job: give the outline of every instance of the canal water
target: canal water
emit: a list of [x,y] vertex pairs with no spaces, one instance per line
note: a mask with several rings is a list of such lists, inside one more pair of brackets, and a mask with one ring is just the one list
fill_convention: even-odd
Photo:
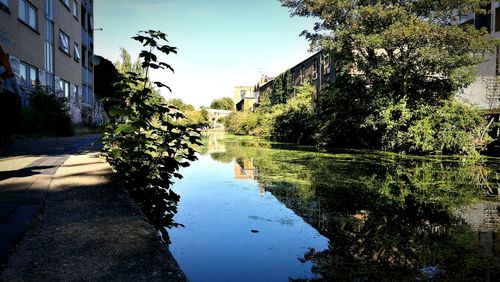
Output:
[[173,190],[181,196],[174,220],[185,226],[169,229],[171,244],[169,248],[190,281],[239,281],[338,280],[342,281],[359,280],[393,281],[424,280],[468,280],[499,281],[500,260],[500,162],[494,159],[429,158],[404,156],[378,152],[341,151],[337,152],[318,152],[309,148],[273,143],[253,138],[225,136],[221,134],[209,134],[200,150],[199,160],[180,171],[184,178],[176,181]]

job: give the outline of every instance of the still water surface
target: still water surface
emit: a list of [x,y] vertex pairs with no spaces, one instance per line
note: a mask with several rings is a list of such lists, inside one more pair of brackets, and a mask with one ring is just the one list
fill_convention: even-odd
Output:
[[463,279],[495,281],[498,277],[500,246],[500,199],[498,195],[500,164],[492,159],[475,161],[452,158],[443,159],[401,156],[374,152],[348,152],[326,153],[248,138],[226,137],[222,134],[210,134],[205,141],[198,160],[180,172],[185,176],[174,185],[173,190],[181,196],[175,221],[185,226],[169,230],[171,242],[170,249],[190,281],[286,281],[292,279],[355,280],[446,280]]

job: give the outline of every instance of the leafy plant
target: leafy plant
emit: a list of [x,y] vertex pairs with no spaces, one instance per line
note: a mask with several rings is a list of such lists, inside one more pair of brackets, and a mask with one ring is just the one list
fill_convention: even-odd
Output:
[[229,97],[224,97],[222,98],[213,100],[211,103],[210,108],[214,109],[229,110],[231,111],[235,109],[235,105],[233,99]]
[[[142,76],[136,72],[129,72],[121,76],[116,86],[119,98],[107,98],[114,99],[113,107],[109,111],[111,122],[106,129],[104,137],[104,151],[108,161],[116,172],[118,179],[122,180],[131,195],[139,204],[149,220],[162,234],[164,239],[168,241],[167,227],[180,225],[172,220],[177,210],[177,204],[180,198],[171,188],[174,178],[183,178],[177,171],[182,167],[189,166],[189,161],[197,160],[195,151],[191,146],[199,143],[199,133],[191,128],[180,125],[174,121],[186,117],[174,106],[168,105],[162,97],[155,94],[150,86],[149,79],[150,69],[168,69],[173,71],[172,67],[159,59],[155,52],[159,52],[165,55],[177,52],[177,48],[169,45],[165,33],[158,31],[151,30],[139,32],[133,39],[143,44],[148,49],[142,51],[139,56],[141,60]],[[151,82],[157,87],[171,88],[161,82]]]
[[74,129],[68,107],[66,98],[57,96],[41,86],[37,86],[31,94],[28,108],[22,110],[22,126],[21,133],[30,135],[45,136],[72,136],[74,133]]
[[313,87],[309,84],[305,84],[296,88],[296,95],[289,99],[282,108],[274,113],[273,118],[271,132],[270,136],[273,140],[301,144],[312,144],[315,130],[315,120],[313,115],[312,100],[312,95],[314,91]]
[[[313,87],[309,83],[304,84],[284,92],[275,89],[263,97],[262,102],[255,112],[237,112],[233,113],[226,118],[225,123],[226,130],[232,134],[241,135],[251,135],[268,138],[272,140],[286,142],[301,144],[309,144],[313,143],[313,138],[316,126],[314,119],[312,104],[312,95],[314,91]],[[281,82],[287,82],[286,73],[284,73],[281,80],[274,85],[283,86]],[[290,93],[285,95],[284,93]]]
[[[330,88],[322,93],[324,97],[319,97],[318,118],[320,122],[318,144],[329,146],[383,148],[399,151],[399,147],[385,144],[397,142],[398,135],[393,132],[385,132],[391,125],[386,116],[387,127],[373,126],[381,123],[375,119],[382,119],[388,108],[396,110],[402,104],[410,112],[421,111],[429,107],[442,112],[454,98],[457,92],[474,81],[477,65],[484,61],[483,53],[491,51],[498,42],[490,37],[486,29],[476,29],[470,25],[458,25],[452,24],[458,15],[464,15],[470,12],[486,13],[483,7],[490,5],[491,1],[477,0],[456,1],[452,0],[429,1],[425,0],[405,1],[332,1],[281,0],[282,5],[291,9],[292,15],[316,17],[318,22],[312,32],[304,31],[303,35],[311,41],[311,48],[322,50],[330,55],[336,76]],[[420,153],[471,153],[469,149],[463,150],[464,144],[458,146],[440,147],[437,140],[415,147],[413,151]],[[398,121],[422,125],[421,130],[425,130],[424,121],[429,115],[412,115],[409,121],[396,116],[392,122]],[[399,124],[398,134],[408,135],[411,127]],[[467,119],[474,119],[475,114],[466,110],[463,114],[472,114]],[[450,139],[455,138],[451,131],[445,131],[452,135],[442,136]],[[437,135],[427,135],[437,139]]]

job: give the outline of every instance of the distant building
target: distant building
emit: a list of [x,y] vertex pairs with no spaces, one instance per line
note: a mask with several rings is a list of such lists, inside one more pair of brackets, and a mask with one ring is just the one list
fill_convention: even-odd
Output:
[[234,162],[234,178],[240,180],[253,180],[256,178],[257,174],[257,169],[254,165],[254,161],[251,159],[235,159]]
[[[463,90],[459,95],[462,99],[476,106],[493,114],[500,114],[500,83],[499,79],[500,73],[500,47],[497,45],[495,52],[491,54],[485,54],[485,62],[479,65],[478,70],[478,76],[475,82],[471,85]],[[479,15],[472,13],[462,16],[458,20],[458,24],[469,24],[473,25],[477,28],[486,28],[489,32],[491,37],[496,38],[500,38],[500,2],[492,2],[487,8],[489,13],[484,15]]]
[[9,58],[10,63],[21,87],[20,97],[23,106],[27,106],[30,94],[37,83],[50,89],[58,95],[68,98],[73,123],[100,123],[104,117],[101,104],[94,98],[93,83],[94,48],[93,37],[93,0],[0,0],[0,44]]
[[[298,86],[308,82],[314,87],[315,91],[313,94],[313,103],[314,105],[320,92],[325,83],[335,79],[335,73],[328,53],[321,51],[311,56],[293,67],[283,72],[290,71],[292,75],[293,86]],[[260,99],[264,93],[272,91],[274,80],[270,80],[268,81],[261,81],[257,86],[255,90],[256,96]]]
[[236,86],[234,89],[234,97],[236,109],[238,111],[248,110],[252,109],[254,105],[257,101],[258,96],[257,98],[255,91],[254,93],[254,86]]

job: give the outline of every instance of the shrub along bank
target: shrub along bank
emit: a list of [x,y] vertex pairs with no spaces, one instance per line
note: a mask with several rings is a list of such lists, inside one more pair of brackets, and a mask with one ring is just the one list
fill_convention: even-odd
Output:
[[[487,124],[476,109],[455,101],[456,94],[474,81],[478,65],[484,61],[484,54],[491,53],[500,42],[490,36],[485,28],[477,29],[472,25],[453,25],[457,14],[465,15],[471,12],[486,15],[490,1],[476,0],[452,1],[447,0],[431,1],[424,0],[408,1],[332,1],[280,0],[281,4],[291,10],[291,15],[315,18],[317,22],[313,31],[302,32],[314,50],[322,50],[334,64],[330,67],[336,78],[327,89],[321,89],[313,114],[305,107],[298,108],[292,106],[300,91],[291,91],[292,76],[286,72],[275,79],[270,94],[269,121],[260,117],[264,130],[259,130],[274,139],[292,142],[317,144],[323,146],[371,148],[421,154],[477,154],[474,143],[485,143]],[[259,117],[250,119],[259,121]]]
[[381,106],[376,104],[383,101],[372,101],[376,105],[352,102],[352,95],[343,95],[328,87],[318,99],[316,107],[313,111],[312,102],[313,87],[307,83],[295,88],[287,102],[271,104],[272,94],[264,95],[260,106],[253,112],[233,112],[225,121],[226,131],[236,135],[252,135],[277,141],[326,147],[368,148],[416,154],[460,154],[477,155],[476,144],[488,142],[487,123],[478,109],[452,99],[445,100],[435,105],[410,106],[405,100],[395,103],[387,103]]

